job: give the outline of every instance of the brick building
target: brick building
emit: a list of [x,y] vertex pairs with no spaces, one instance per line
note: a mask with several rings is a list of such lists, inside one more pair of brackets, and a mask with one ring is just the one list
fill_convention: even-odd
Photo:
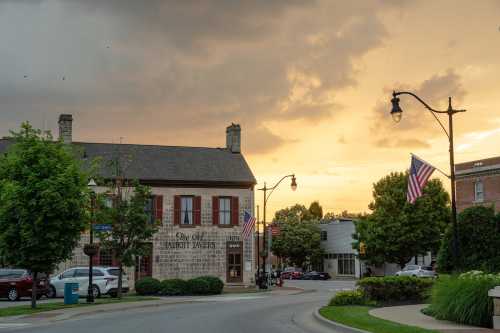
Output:
[[456,164],[455,168],[456,172],[456,193],[457,209],[459,212],[468,207],[476,205],[493,205],[496,211],[500,213],[500,156],[491,158]]
[[[84,161],[90,161],[100,157],[100,174],[104,179],[113,180],[112,162],[118,158],[123,166],[122,174],[125,179],[136,180],[151,187],[153,196],[146,210],[150,212],[152,221],[157,220],[162,221],[159,230],[151,240],[152,252],[148,255],[137,259],[135,267],[126,268],[132,287],[135,279],[146,276],[151,276],[159,279],[174,278],[189,278],[204,275],[219,276],[225,283],[252,284],[254,279],[254,267],[253,238],[242,239],[241,234],[244,211],[254,214],[254,188],[256,181],[241,152],[240,126],[233,124],[226,128],[226,147],[220,148],[119,144],[72,142],[72,127],[73,119],[71,115],[61,115],[59,119],[59,136],[67,143],[76,148]],[[60,264],[59,271],[72,267],[88,265],[88,257],[83,254],[83,244],[88,242],[88,234],[83,234],[79,245],[74,251],[73,260]],[[116,264],[112,254],[102,250],[95,258],[94,264],[107,266]],[[0,140],[0,152],[5,151],[10,143],[8,140]],[[98,187],[97,192],[106,192],[108,188]]]

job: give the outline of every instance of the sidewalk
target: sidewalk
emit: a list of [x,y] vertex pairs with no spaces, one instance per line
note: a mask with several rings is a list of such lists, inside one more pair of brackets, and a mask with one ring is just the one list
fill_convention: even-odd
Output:
[[496,332],[498,331],[471,326],[463,325],[448,321],[434,319],[434,318],[423,314],[420,310],[428,305],[420,304],[418,305],[412,305],[398,306],[378,308],[370,310],[369,314],[376,317],[398,323],[408,325],[429,329],[437,330],[444,333],[474,333],[476,332],[481,333]]

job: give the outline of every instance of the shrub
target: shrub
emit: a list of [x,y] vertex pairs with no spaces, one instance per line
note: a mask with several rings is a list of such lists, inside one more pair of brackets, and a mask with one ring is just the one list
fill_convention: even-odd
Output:
[[406,276],[388,276],[386,277],[370,277],[359,280],[357,284],[360,287],[367,299],[377,302],[386,303],[411,302],[420,302],[425,300],[429,296],[431,287],[434,281],[431,279],[421,278]]
[[200,277],[194,278],[187,281],[187,287],[189,294],[196,295],[213,295],[222,293],[223,288],[224,284],[221,279],[217,277],[209,276],[202,276]]
[[209,286],[209,294],[215,295],[217,294],[221,294],[224,287],[224,283],[223,282],[220,278],[212,276],[203,276],[199,278],[205,279],[208,282]]
[[470,325],[488,327],[492,327],[493,302],[492,298],[488,296],[488,291],[496,286],[500,284],[500,278],[498,275],[486,274],[477,271],[461,275],[441,278],[435,285],[432,290],[431,304],[428,312],[438,319],[449,320]]
[[135,289],[138,295],[157,295],[160,290],[160,281],[156,279],[150,277],[146,277],[139,280],[135,283]]
[[335,296],[329,301],[329,306],[333,306],[356,305],[366,305],[368,302],[362,290],[358,289],[357,290],[347,291],[343,291],[337,292]]
[[189,292],[188,285],[187,281],[180,279],[165,279],[167,280],[163,280],[160,284],[160,293],[161,295],[170,296],[174,296],[187,295]]
[[453,265],[455,261],[453,257],[453,228],[449,226],[444,236],[438,255],[437,262],[437,266],[440,272],[479,270],[494,272],[500,271],[500,258],[497,254],[497,250],[500,246],[500,234],[497,230],[497,226],[500,221],[500,215],[496,217],[493,207],[474,206],[463,210],[458,216],[458,239],[460,246],[460,254],[458,258],[456,268]]
[[194,278],[187,281],[187,286],[189,293],[189,294],[196,295],[209,295],[210,293],[210,286],[209,282],[205,279],[201,277],[196,277],[198,278]]

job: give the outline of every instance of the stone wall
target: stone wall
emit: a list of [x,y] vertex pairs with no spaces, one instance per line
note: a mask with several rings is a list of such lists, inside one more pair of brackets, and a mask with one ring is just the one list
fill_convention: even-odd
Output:
[[[246,210],[253,215],[254,199],[254,191],[249,189],[199,188],[188,188],[154,187],[152,189],[153,195],[163,195],[163,219],[158,231],[153,238],[152,276],[161,280],[169,278],[190,278],[203,275],[212,275],[220,277],[226,283],[226,245],[228,241],[243,241],[243,257],[242,262],[243,284],[254,284],[253,234],[245,240],[241,239],[244,211]],[[201,226],[187,226],[173,225],[174,205],[174,195],[190,195],[201,196]],[[212,196],[237,196],[239,200],[239,226],[214,226],[212,220]],[[83,254],[83,244],[88,243],[88,234],[84,234],[71,260],[60,265],[58,272],[71,267],[88,265],[88,257]],[[130,285],[133,286],[134,268],[132,267],[127,269]],[[106,191],[103,187],[98,191]]]

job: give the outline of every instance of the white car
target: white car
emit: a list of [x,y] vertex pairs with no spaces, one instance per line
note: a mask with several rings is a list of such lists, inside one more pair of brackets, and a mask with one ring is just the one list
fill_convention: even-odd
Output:
[[[65,283],[79,283],[79,296],[86,296],[88,293],[88,287],[89,281],[88,277],[89,271],[88,267],[74,267],[59,274],[50,279],[50,283],[48,295],[49,298],[60,297],[64,296]],[[103,295],[109,295],[116,298],[118,287],[118,282],[119,268],[115,267],[93,267],[93,292],[95,299]],[[127,275],[123,274],[122,288],[122,292],[128,292],[129,288]]]
[[404,276],[423,277],[428,277],[435,278],[438,276],[431,266],[410,265],[406,265],[404,269],[395,273],[396,276]]

